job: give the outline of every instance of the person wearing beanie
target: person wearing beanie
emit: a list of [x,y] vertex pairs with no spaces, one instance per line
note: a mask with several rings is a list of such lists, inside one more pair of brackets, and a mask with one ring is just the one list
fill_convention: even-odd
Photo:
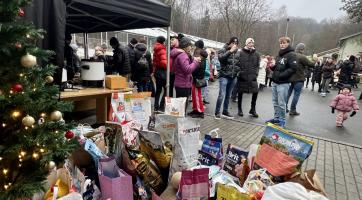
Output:
[[196,48],[203,49],[204,48],[204,44],[203,40],[199,40],[195,42],[195,44]]
[[346,84],[342,86],[340,91],[338,95],[333,99],[330,105],[331,109],[332,114],[333,113],[337,110],[336,121],[336,126],[339,127],[343,127],[343,123],[348,117],[349,112],[353,111],[350,115],[350,117],[352,117],[359,111],[359,107],[356,99],[353,94],[351,90],[351,86]]
[[353,70],[356,64],[355,62],[356,58],[354,55],[350,55],[348,60],[344,61],[341,66],[340,69],[338,82],[342,84],[347,84],[352,85],[353,83],[352,76]]
[[[155,98],[154,109],[157,113],[157,111],[163,112],[165,107],[166,86],[167,70],[167,57],[166,46],[164,45],[165,39],[163,36],[158,36],[156,42],[153,47],[153,71],[154,77],[156,81],[156,87]],[[163,95],[161,99],[160,101],[160,96],[162,92],[163,89]],[[171,93],[171,88],[170,90],[170,95]]]
[[[236,37],[231,37],[228,43],[226,43],[222,49],[218,51],[218,57],[221,66],[219,78],[219,92],[216,105],[215,112],[215,119],[220,119],[222,116],[226,118],[232,119],[233,117],[228,110],[230,98],[231,93],[234,87],[236,80],[236,76],[239,71],[239,66],[237,66],[239,55],[238,47],[239,43],[239,39]],[[222,102],[223,104],[223,109],[222,113],[220,113]]]
[[129,79],[130,78],[131,68],[129,58],[129,54],[127,50],[123,47],[122,47],[117,38],[113,37],[110,40],[110,45],[114,50],[113,49],[112,71],[124,76]]
[[[297,62],[298,66],[296,72],[294,73],[290,79],[291,83],[291,85],[288,92],[287,103],[286,101],[287,106],[287,110],[285,111],[290,114],[289,115],[293,116],[297,116],[300,115],[296,108],[301,94],[304,86],[304,82],[306,78],[306,74],[309,73],[309,72],[311,68],[314,68],[314,63],[310,61],[309,60],[304,54],[305,46],[305,44],[301,43],[300,43],[296,45]],[[290,112],[289,112],[288,105],[289,100],[292,94],[294,92],[292,101],[290,107]],[[309,77],[307,81],[307,85],[308,85],[310,74],[309,75]]]
[[129,59],[131,70],[131,80],[134,81],[135,81],[133,77],[133,76],[135,72],[136,64],[135,53],[134,48],[137,43],[138,45],[138,40],[136,38],[132,38],[126,47],[128,53]]
[[288,37],[281,37],[279,40],[280,50],[277,58],[276,59],[275,65],[272,70],[273,70],[272,81],[273,81],[272,86],[272,98],[274,109],[274,118],[265,122],[275,124],[285,128],[286,120],[286,110],[287,106],[286,102],[290,85],[292,75],[297,71],[298,66],[298,62],[296,53],[294,52],[294,48],[290,46],[291,39]]
[[175,74],[175,79],[174,84],[176,92],[176,97],[186,97],[187,99],[186,103],[186,107],[187,109],[188,100],[191,93],[192,83],[192,72],[200,65],[201,59],[200,57],[195,57],[192,59],[191,51],[192,49],[192,44],[190,39],[186,37],[183,37],[180,41],[180,46],[179,44],[180,49],[171,51],[171,55],[170,55],[173,60],[173,70]]
[[258,85],[257,78],[259,70],[260,59],[260,55],[255,49],[254,43],[254,39],[250,38],[246,39],[245,47],[240,51],[240,55],[238,58],[238,65],[240,69],[240,73],[238,73],[237,78],[237,82],[235,88],[238,93],[238,116],[243,116],[242,105],[242,101],[243,93],[252,93],[251,110],[250,108],[249,114],[253,117],[257,118],[259,116],[256,112],[256,104],[258,93]]
[[202,88],[207,87],[207,84],[205,78],[204,80],[208,54],[206,50],[202,49],[201,49],[199,53],[200,58],[201,56],[201,61],[199,67],[196,68],[192,73],[192,79],[193,77],[192,84],[192,110],[188,115],[194,118],[204,118],[204,111],[205,109],[203,103],[202,92]]

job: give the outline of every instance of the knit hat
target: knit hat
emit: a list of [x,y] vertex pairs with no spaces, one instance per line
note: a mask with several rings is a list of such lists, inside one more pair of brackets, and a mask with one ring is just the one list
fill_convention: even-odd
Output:
[[207,58],[208,56],[208,54],[206,50],[201,50],[200,52],[200,56],[204,57],[202,58]]
[[113,46],[118,45],[119,45],[119,42],[117,38],[113,37],[110,39],[110,45],[112,46],[115,45]]
[[305,49],[305,44],[303,43],[299,43],[298,45],[297,43],[295,50],[297,51],[301,51]]
[[255,42],[253,38],[247,38],[245,42],[245,45],[247,45],[252,42],[253,44]]
[[165,41],[166,40],[165,37],[161,36],[158,36],[156,39],[157,42],[163,44]]
[[182,49],[192,45],[191,40],[189,38],[185,37],[184,37],[180,40],[179,47],[180,48]]
[[204,47],[204,43],[203,40],[199,40],[195,42],[195,46],[201,49],[205,48]]
[[235,43],[239,44],[239,39],[238,38],[234,36],[233,38],[232,36],[227,44],[230,45],[231,43]]
[[178,36],[177,37],[179,41],[184,37],[185,37],[182,33],[178,33]]
[[134,45],[138,43],[137,39],[133,38],[132,38],[130,42],[133,46]]
[[351,55],[349,58],[349,59],[351,62],[355,62],[356,58],[354,55]]

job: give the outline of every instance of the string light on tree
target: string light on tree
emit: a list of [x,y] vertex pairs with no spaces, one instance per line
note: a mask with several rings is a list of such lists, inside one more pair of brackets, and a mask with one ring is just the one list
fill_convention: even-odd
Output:
[[17,110],[16,110],[12,112],[11,117],[14,119],[18,118],[21,114],[21,112]]
[[52,170],[56,167],[56,165],[54,161],[50,161],[49,164],[49,169]]
[[39,154],[37,153],[33,153],[32,156],[34,159],[38,159],[39,158]]
[[36,57],[28,53],[27,54],[21,57],[21,65],[24,67],[29,68],[33,67],[37,64],[36,59]]

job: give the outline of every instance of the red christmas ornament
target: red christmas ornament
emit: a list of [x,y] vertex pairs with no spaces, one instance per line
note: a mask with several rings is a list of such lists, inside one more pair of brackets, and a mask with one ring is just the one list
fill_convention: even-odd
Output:
[[74,136],[74,132],[73,132],[69,130],[65,133],[65,137],[68,139],[72,139]]
[[14,93],[21,92],[23,91],[23,86],[21,84],[17,83],[18,84],[14,84],[11,88],[11,91],[16,92]]
[[17,42],[16,44],[15,42],[15,47],[18,49],[22,48],[22,47],[21,43]]
[[25,13],[23,9],[19,8],[18,13],[19,18],[20,17],[24,17],[25,15]]

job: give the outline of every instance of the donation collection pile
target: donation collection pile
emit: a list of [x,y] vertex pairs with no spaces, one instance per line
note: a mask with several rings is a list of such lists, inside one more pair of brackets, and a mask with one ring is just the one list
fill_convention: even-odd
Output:
[[113,93],[111,101],[111,109],[109,120],[105,125],[95,129],[86,124],[80,124],[73,130],[76,134],[81,145],[66,161],[62,168],[54,169],[49,178],[49,191],[44,195],[44,199],[121,200],[161,200],[205,200],[209,199],[226,200],[262,200],[296,199],[300,200],[327,199],[327,195],[314,170],[303,171],[301,166],[312,152],[313,142],[291,133],[286,130],[272,124],[268,124],[259,144],[252,144],[249,149],[243,149],[232,144],[223,144],[221,136],[223,130],[216,129],[206,133],[200,133],[200,121],[185,117],[186,98],[165,98],[165,114],[152,114],[151,107],[150,93],[133,93]]

